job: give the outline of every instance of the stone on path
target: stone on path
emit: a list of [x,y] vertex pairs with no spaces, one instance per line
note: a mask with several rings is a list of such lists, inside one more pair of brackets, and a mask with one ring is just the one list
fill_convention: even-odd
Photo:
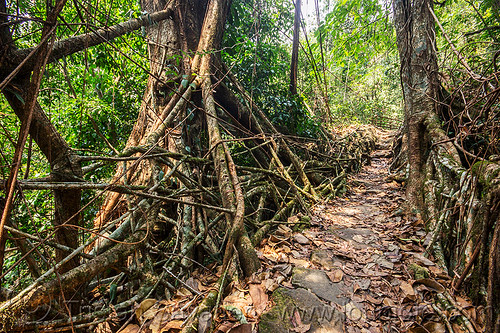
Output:
[[349,301],[346,297],[342,297],[343,290],[341,288],[345,285],[341,282],[333,284],[324,271],[319,270],[294,267],[292,275],[292,285],[310,290],[313,293],[322,299],[327,301],[336,303],[340,305],[344,305]]
[[302,234],[300,233],[298,233],[293,236],[295,241],[300,244],[303,245],[308,245],[310,242],[310,240]]
[[291,289],[280,287],[273,294],[273,298],[275,305],[271,310],[261,316],[259,324],[259,333],[287,333],[293,331],[294,327],[292,320],[293,317],[299,316],[302,323],[310,326],[309,332],[317,333],[330,332],[328,333],[344,332],[343,326],[345,321],[345,315],[333,307],[325,304],[315,295],[309,291],[303,288]]

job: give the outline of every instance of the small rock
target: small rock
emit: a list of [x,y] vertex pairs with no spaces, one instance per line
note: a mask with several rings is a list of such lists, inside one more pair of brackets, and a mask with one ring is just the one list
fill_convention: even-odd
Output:
[[394,264],[386,259],[385,257],[377,254],[373,254],[371,257],[371,259],[381,267],[389,269],[393,270],[392,269],[394,268]]
[[310,240],[302,234],[300,233],[298,233],[293,236],[293,237],[296,242],[302,245],[308,245],[310,242]]
[[330,305],[325,305],[316,295],[302,288],[293,289],[279,288],[273,294],[273,299],[275,306],[261,316],[259,324],[259,332],[264,333],[287,333],[295,330],[291,322],[290,318],[295,315],[299,315],[302,323],[310,326],[309,332],[325,332],[332,333],[339,332],[344,332],[345,315]]
[[308,289],[319,297],[325,300],[336,303],[343,306],[348,300],[344,297],[340,296],[344,293],[341,289],[344,285],[342,282],[336,283],[331,282],[325,272],[320,270],[300,268],[301,267],[294,267],[292,275],[292,284],[297,287]]

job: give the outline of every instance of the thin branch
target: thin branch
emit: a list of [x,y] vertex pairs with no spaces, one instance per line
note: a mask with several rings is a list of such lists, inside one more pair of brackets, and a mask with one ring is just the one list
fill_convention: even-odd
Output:
[[[83,50],[89,47],[95,46],[112,40],[135,30],[155,24],[166,19],[172,15],[173,11],[170,7],[168,9],[149,14],[144,15],[139,18],[135,18],[125,22],[117,24],[108,28],[102,28],[92,32],[72,37],[56,42],[53,47],[51,55],[49,59],[49,63]],[[32,48],[17,50],[14,54],[19,59],[23,59],[32,52]],[[28,66],[31,67],[30,62],[28,62]]]

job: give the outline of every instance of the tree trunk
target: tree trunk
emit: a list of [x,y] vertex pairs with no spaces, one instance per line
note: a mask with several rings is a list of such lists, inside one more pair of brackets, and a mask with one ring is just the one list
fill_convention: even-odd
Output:
[[291,61],[290,84],[290,91],[292,95],[297,95],[297,86],[298,64],[299,40],[300,33],[301,11],[301,0],[295,0],[295,9],[294,24],[293,33],[292,56]]
[[409,174],[407,193],[411,211],[412,210],[420,214],[423,208],[423,193],[425,156],[428,146],[425,137],[425,127],[424,122],[427,116],[436,113],[439,84],[438,77],[438,70],[436,57],[434,20],[428,8],[433,4],[428,0],[395,0],[393,3],[395,16],[394,18],[397,36],[397,41],[401,64],[401,80],[404,98],[405,121],[408,146]]

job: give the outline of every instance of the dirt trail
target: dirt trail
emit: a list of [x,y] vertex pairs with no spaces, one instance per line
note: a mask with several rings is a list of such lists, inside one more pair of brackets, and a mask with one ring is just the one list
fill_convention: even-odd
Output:
[[[384,142],[372,155],[371,165],[365,166],[360,173],[351,176],[348,182],[348,195],[314,207],[311,228],[296,233],[283,224],[263,246],[260,255],[268,267],[260,282],[269,291],[275,289],[271,298],[273,307],[260,317],[259,332],[425,332],[443,332],[452,328],[457,332],[462,332],[465,326],[471,327],[476,315],[475,309],[463,298],[451,297],[448,289],[451,282],[447,274],[432,261],[426,258],[422,244],[426,236],[423,222],[405,218],[400,207],[405,200],[401,185],[388,178],[389,154],[388,145]],[[448,303],[448,308],[442,311],[434,305],[436,298]],[[456,322],[457,316],[466,323],[459,326]]]

